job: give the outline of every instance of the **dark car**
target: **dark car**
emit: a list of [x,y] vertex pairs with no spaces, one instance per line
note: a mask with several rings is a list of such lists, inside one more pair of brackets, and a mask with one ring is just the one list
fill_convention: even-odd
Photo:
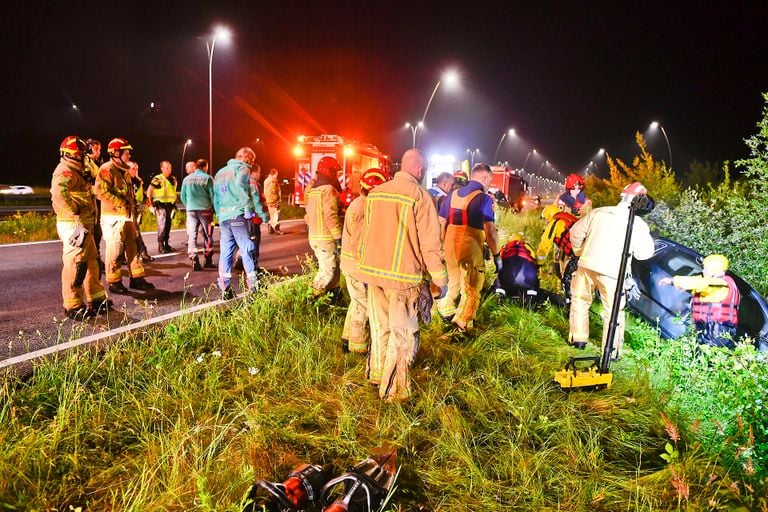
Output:
[[[664,286],[657,284],[660,278],[678,275],[688,276],[701,274],[703,256],[689,248],[658,236],[655,240],[655,252],[653,257],[645,261],[632,260],[632,274],[638,285],[641,297],[629,301],[629,308],[653,325],[657,325],[663,338],[674,339],[682,335],[691,323],[691,293],[668,285]],[[768,305],[763,297],[747,283],[729,270],[727,274],[732,277],[740,292],[738,339],[747,334],[755,340],[755,346],[760,350],[768,350]]]

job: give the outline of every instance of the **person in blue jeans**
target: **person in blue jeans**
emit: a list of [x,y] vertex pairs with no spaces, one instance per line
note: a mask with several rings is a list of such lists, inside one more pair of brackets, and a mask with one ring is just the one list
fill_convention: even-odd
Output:
[[252,218],[256,215],[250,189],[250,170],[255,160],[255,153],[250,147],[243,147],[238,150],[234,158],[229,160],[225,167],[217,172],[214,181],[214,207],[219,221],[220,233],[220,251],[218,284],[224,301],[234,297],[234,293],[231,287],[232,272],[235,250],[239,249],[246,275],[246,281],[249,291],[254,291],[257,286],[257,275],[253,258],[253,242],[251,235]]
[[204,246],[205,268],[216,268],[213,262],[213,202],[214,190],[213,179],[208,173],[208,162],[204,159],[200,159],[193,163],[194,170],[185,177],[182,183],[180,197],[187,210],[186,225],[188,239],[188,254],[193,266],[193,271],[200,271],[204,268],[200,264],[197,245],[197,232],[202,231]]

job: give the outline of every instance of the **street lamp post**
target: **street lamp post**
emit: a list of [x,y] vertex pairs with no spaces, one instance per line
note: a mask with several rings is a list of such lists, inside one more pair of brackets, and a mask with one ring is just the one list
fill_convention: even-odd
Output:
[[213,147],[212,110],[212,68],[215,45],[218,38],[220,38],[225,42],[229,39],[230,35],[229,30],[223,27],[216,28],[210,42],[207,38],[205,41],[208,54],[209,64],[209,164],[213,169],[212,145]]
[[424,125],[422,121],[417,122],[414,126],[409,122],[405,122],[405,128],[409,128],[412,132],[412,148],[415,149],[416,147],[416,135],[418,131],[419,128],[423,128]]
[[187,146],[192,144],[192,139],[187,139],[184,144],[182,152],[180,170],[183,181],[185,170],[184,163]]
[[438,89],[444,79],[448,84],[452,84],[458,81],[458,74],[454,71],[446,71],[440,79],[436,84],[428,101],[423,115],[421,119],[422,124],[424,122],[429,109]]
[[536,151],[535,149],[531,149],[533,150],[529,151],[524,161],[522,166],[522,170],[525,171],[525,167],[531,155],[532,154],[536,153]]
[[496,162],[497,160],[498,153],[503,142],[507,135],[511,136],[515,136],[516,133],[514,129],[508,129],[510,130],[504,132],[501,137],[496,149],[495,154],[494,152],[493,162]]
[[468,148],[467,150],[466,148],[466,152],[470,154],[471,159],[470,160],[470,168],[473,167],[474,163],[474,158],[475,154],[480,152],[480,151],[479,147],[473,150]]
[[660,128],[661,131],[665,139],[667,146],[668,150],[669,162],[669,167],[672,168],[672,156],[670,143],[665,130],[663,126],[656,121],[651,123],[650,128],[653,129]]

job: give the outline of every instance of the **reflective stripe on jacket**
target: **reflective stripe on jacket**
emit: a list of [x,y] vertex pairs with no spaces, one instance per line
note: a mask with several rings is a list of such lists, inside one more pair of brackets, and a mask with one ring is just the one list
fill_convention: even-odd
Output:
[[113,217],[132,220],[134,206],[133,197],[133,191],[127,166],[119,160],[113,158],[100,167],[95,186],[97,197],[102,201],[102,217]]
[[364,231],[361,240],[361,250],[360,270],[362,281],[381,288],[403,290],[419,285],[428,271],[437,287],[447,285],[447,276],[440,236],[440,226],[432,198],[428,191],[419,184],[415,177],[405,172],[398,172],[392,180],[380,185],[368,195],[366,200]]
[[50,192],[53,208],[59,222],[73,222],[78,220],[85,225],[94,225],[96,212],[92,186],[84,174],[84,168],[62,158],[53,173]]
[[152,201],[164,203],[175,204],[177,200],[176,181],[174,175],[167,179],[162,173],[155,176],[150,183],[150,187],[155,189],[152,194]]
[[476,190],[461,198],[455,191],[449,195],[449,209],[445,238],[445,257],[447,261],[451,261],[471,263],[475,267],[484,267],[483,246],[485,242],[485,231],[468,225],[470,203],[474,198],[483,193],[481,190]]
[[359,281],[360,277],[358,266],[360,258],[360,242],[361,236],[364,230],[364,220],[366,196],[361,195],[354,199],[350,204],[346,211],[342,234],[342,242],[340,264],[341,271],[346,275],[350,275]]
[[338,212],[338,194],[332,185],[320,185],[312,188],[306,195],[306,214],[305,219],[308,226],[309,241],[332,240],[338,240],[342,238],[341,222]]

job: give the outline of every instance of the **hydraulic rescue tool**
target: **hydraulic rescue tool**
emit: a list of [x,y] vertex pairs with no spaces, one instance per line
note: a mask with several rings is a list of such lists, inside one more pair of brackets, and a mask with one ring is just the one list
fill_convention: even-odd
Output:
[[381,509],[392,489],[397,476],[396,467],[396,451],[373,458],[368,458],[359,463],[343,475],[331,480],[323,487],[320,497],[320,501],[324,512],[375,512]]
[[243,512],[299,512],[307,505],[317,500],[323,487],[329,480],[334,470],[333,466],[326,466],[302,464],[289,473],[285,481],[281,483],[275,483],[262,480],[257,481],[249,490],[245,502]]
[[[648,196],[644,194],[635,196],[630,203],[628,218],[617,281],[605,344],[602,356],[594,356],[570,357],[569,361],[562,370],[555,372],[554,379],[563,390],[582,389],[602,389],[611,386],[613,375],[609,371],[621,304],[621,297],[624,292],[624,286],[627,263],[630,255],[631,238],[636,214],[649,212],[653,207],[653,200]],[[583,363],[592,363],[587,365]]]

